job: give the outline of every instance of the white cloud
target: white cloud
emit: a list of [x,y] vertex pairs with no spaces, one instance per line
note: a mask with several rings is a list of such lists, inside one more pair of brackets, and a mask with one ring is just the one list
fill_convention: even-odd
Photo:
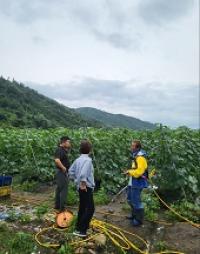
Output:
[[174,127],[184,125],[194,128],[199,128],[199,89],[198,85],[173,83],[158,83],[154,82],[148,83],[142,83],[137,81],[99,80],[87,77],[82,79],[74,80],[68,83],[62,84],[47,85],[29,84],[28,85],[46,95],[69,107],[83,107],[87,106],[94,107],[113,113],[120,113],[128,115],[152,122],[162,123]]
[[[162,122],[174,126],[185,124],[191,126],[197,126],[198,99],[192,91],[199,83],[199,40],[198,36],[199,26],[199,0],[193,0],[134,0],[100,0],[96,1],[90,0],[79,0],[75,1],[67,0],[37,0],[33,1],[21,0],[0,0],[0,28],[1,32],[0,51],[0,75],[12,77],[21,82],[26,81],[42,84],[56,83],[58,88],[51,89],[45,86],[35,86],[38,90],[71,106],[96,106],[106,110],[128,114],[155,122]],[[138,100],[140,91],[144,91],[142,104]],[[143,106],[135,106],[132,101],[132,96],[137,103]],[[67,92],[70,96],[61,96]],[[82,93],[77,93],[77,86]],[[58,84],[66,84],[66,87]]]

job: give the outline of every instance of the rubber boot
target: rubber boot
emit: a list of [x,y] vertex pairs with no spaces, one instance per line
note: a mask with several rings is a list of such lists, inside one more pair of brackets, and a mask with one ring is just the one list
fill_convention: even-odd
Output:
[[144,209],[142,208],[138,209],[135,209],[134,213],[135,211],[135,218],[133,220],[133,226],[139,226],[143,224],[144,216]]
[[136,216],[135,213],[134,209],[132,207],[131,214],[128,216],[126,216],[126,219],[131,220],[133,220],[135,217]]

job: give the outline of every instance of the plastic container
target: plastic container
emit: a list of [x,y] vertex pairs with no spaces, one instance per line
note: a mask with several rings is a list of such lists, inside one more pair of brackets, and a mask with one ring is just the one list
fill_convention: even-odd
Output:
[[12,176],[0,176],[0,187],[6,186],[10,186],[12,183]]
[[4,187],[0,187],[0,197],[6,196],[10,195],[12,191],[12,187],[10,186],[2,186]]

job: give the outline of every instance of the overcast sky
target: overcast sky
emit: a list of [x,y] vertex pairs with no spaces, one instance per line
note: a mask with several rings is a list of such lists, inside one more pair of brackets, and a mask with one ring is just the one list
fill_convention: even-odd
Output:
[[65,0],[0,0],[0,74],[7,78],[13,78],[70,107],[92,106],[114,113],[122,113],[153,122],[161,122],[172,127],[184,125],[194,128],[199,128],[199,0]]

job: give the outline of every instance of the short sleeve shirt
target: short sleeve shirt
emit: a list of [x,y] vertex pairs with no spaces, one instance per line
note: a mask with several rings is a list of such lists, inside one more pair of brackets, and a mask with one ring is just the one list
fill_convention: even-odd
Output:
[[[67,150],[66,150],[62,147],[61,146],[57,148],[55,152],[55,156],[54,154],[55,159],[60,159],[61,162],[66,168],[68,170],[70,166],[70,163],[68,157]],[[57,166],[56,167],[59,169]]]

